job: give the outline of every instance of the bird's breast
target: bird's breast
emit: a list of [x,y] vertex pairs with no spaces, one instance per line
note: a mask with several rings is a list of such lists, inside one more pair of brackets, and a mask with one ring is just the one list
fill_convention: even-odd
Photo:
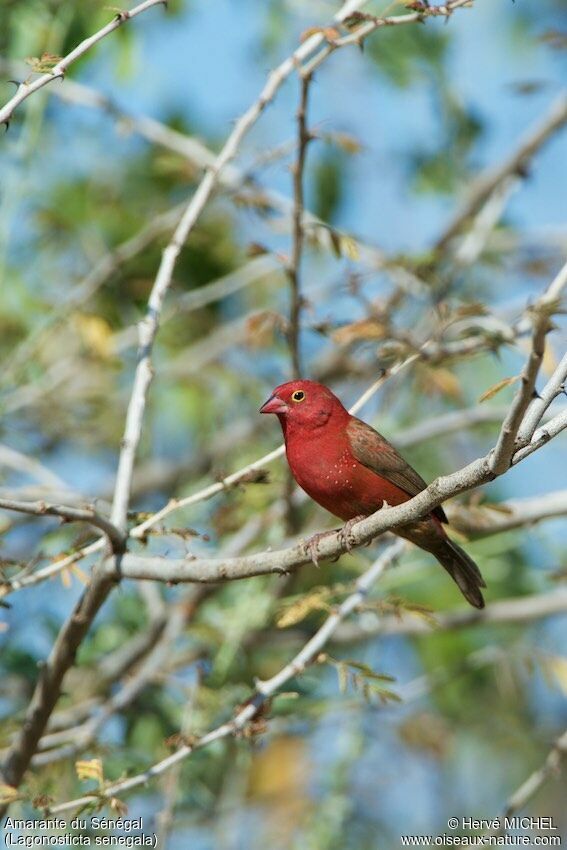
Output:
[[369,514],[380,507],[381,501],[377,486],[378,478],[356,461],[346,445],[329,444],[323,440],[291,440],[286,441],[286,452],[290,469],[300,487],[314,500],[334,515],[346,520],[362,514]]

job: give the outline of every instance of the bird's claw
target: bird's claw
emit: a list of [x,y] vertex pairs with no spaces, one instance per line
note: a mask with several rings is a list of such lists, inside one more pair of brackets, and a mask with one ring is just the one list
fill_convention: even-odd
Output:
[[355,524],[356,524],[365,517],[362,514],[348,520],[339,532],[339,538],[346,551],[350,553],[355,544],[355,541],[352,536],[352,530]]
[[318,555],[319,555],[318,549],[320,540],[332,532],[327,531],[323,532],[318,532],[305,541],[303,545],[306,553],[316,567],[319,567]]
[[[336,529],[326,531],[317,533],[304,542],[303,546],[305,551],[315,566],[319,566],[318,556],[320,555],[318,550],[321,539],[331,534],[336,533]],[[359,515],[347,521],[343,527],[338,532],[340,542],[346,551],[350,552],[355,544],[352,534],[352,527],[361,520],[365,518],[364,515]],[[337,560],[340,554],[333,559]]]

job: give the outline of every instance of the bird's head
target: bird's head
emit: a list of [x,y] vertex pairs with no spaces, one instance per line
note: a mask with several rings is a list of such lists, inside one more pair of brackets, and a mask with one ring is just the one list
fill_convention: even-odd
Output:
[[333,414],[348,414],[339,399],[325,386],[317,382],[306,380],[295,380],[281,385],[274,389],[273,393],[260,409],[260,413],[272,413],[277,415],[281,423],[285,434],[288,426],[299,426],[303,428],[315,428],[325,424]]

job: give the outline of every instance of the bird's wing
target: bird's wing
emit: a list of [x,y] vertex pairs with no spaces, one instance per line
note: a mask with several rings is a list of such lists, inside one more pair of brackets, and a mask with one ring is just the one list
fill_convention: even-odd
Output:
[[[346,429],[350,446],[356,460],[369,469],[390,482],[413,497],[424,490],[427,486],[426,482],[404,459],[390,442],[366,423],[356,417],[352,417]],[[443,522],[447,522],[446,516],[441,506],[434,509],[433,514]]]

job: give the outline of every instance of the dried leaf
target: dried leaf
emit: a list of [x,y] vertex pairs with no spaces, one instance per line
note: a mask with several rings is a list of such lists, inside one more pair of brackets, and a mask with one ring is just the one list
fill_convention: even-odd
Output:
[[427,370],[426,379],[429,390],[434,389],[442,394],[454,399],[461,399],[461,387],[460,382],[456,375],[448,369],[442,367]]
[[337,344],[344,346],[350,345],[354,342],[371,340],[372,341],[383,339],[387,334],[389,329],[386,324],[376,319],[362,319],[338,329],[331,336]]
[[57,55],[45,52],[39,57],[26,57],[25,62],[30,65],[34,73],[49,73],[60,62],[62,57]]
[[328,26],[330,27],[311,27],[303,31],[300,36],[300,42],[303,43],[312,36],[316,34],[322,34],[327,41],[331,42],[335,39],[340,37],[340,31],[334,27]]
[[272,344],[276,330],[282,330],[285,323],[282,316],[272,311],[266,310],[254,314],[249,317],[246,322],[246,342],[250,348],[259,348],[266,347]]
[[268,248],[262,244],[257,242],[251,242],[247,247],[246,251],[246,255],[250,258],[264,255],[270,252],[269,251]]
[[70,567],[70,571],[77,577],[82,584],[88,585],[90,580],[84,571],[76,564],[72,564]]
[[310,27],[306,29],[301,33],[300,38],[300,43],[304,43],[306,41],[312,36],[321,33],[322,29],[316,26],[314,27]]
[[483,393],[479,398],[479,402],[481,403],[493,397],[503,389],[509,386],[519,379],[518,375],[503,379],[495,384]]
[[332,140],[344,151],[348,154],[358,154],[362,149],[362,145],[359,139],[352,135],[344,132],[338,132],[331,135]]

